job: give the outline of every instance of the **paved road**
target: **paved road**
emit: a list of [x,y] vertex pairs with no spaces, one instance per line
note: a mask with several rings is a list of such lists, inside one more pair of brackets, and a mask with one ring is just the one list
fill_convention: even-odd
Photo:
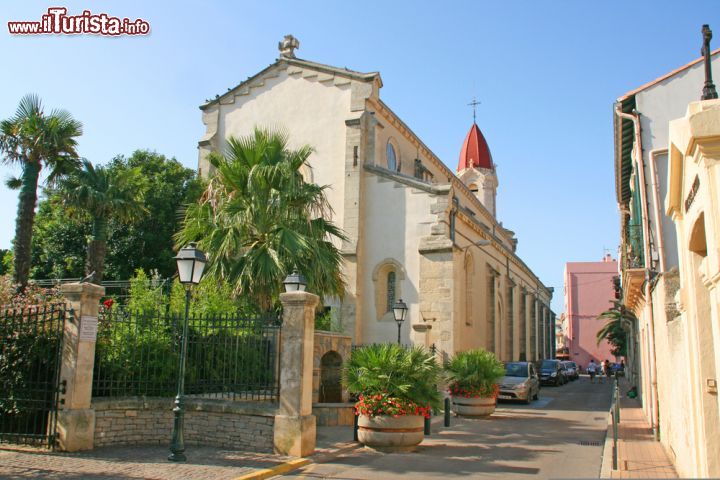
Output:
[[401,454],[383,454],[363,448],[345,454],[325,463],[315,464],[285,476],[295,478],[323,478],[349,480],[369,479],[378,480],[399,478],[418,479],[489,478],[598,478],[605,435],[611,394],[611,384],[591,384],[586,377],[561,387],[543,387],[539,400],[528,406],[501,402],[495,414],[485,419],[453,419],[453,425],[447,429],[441,429],[425,440],[417,452]]

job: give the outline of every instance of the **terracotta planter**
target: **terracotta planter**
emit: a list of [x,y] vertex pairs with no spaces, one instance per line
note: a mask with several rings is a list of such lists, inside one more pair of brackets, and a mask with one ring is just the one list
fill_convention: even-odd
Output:
[[494,397],[473,397],[469,398],[461,396],[452,396],[453,409],[457,415],[475,417],[491,415],[495,410],[496,400]]
[[362,415],[358,419],[358,440],[366,446],[382,451],[396,452],[403,451],[412,451],[424,439],[424,417],[417,415],[406,415],[397,417],[387,416],[379,416],[369,417]]

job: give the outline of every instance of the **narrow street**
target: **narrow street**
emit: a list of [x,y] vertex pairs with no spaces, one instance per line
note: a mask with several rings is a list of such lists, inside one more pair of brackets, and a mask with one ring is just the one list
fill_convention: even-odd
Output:
[[285,476],[294,478],[369,479],[409,478],[521,478],[528,475],[537,478],[598,478],[607,424],[607,416],[611,395],[611,383],[591,384],[586,376],[561,387],[542,387],[539,400],[529,405],[501,403],[495,414],[486,419],[452,419],[452,427],[445,429],[441,423],[435,424],[433,433],[416,452],[400,454],[383,454],[363,448],[349,452],[326,463],[314,464]]

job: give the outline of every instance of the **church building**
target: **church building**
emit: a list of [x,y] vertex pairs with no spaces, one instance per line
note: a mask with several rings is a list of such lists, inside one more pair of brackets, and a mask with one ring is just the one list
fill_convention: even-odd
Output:
[[348,240],[341,245],[347,289],[345,298],[325,299],[337,325],[358,344],[396,342],[398,330],[391,307],[400,298],[409,306],[401,328],[402,343],[436,347],[442,356],[479,346],[495,352],[502,360],[532,360],[554,356],[554,315],[550,308],[552,288],[546,287],[516,253],[518,239],[496,219],[497,173],[490,150],[478,126],[473,122],[462,145],[458,145],[460,156],[456,173],[446,166],[379,97],[383,83],[379,72],[363,73],[296,58],[297,39],[289,35],[279,44],[280,57],[265,69],[200,107],[206,132],[199,142],[199,172],[205,176],[213,174],[206,158],[211,151],[222,150],[228,137],[250,135],[255,126],[279,128],[288,133],[291,149],[307,144],[315,149],[303,174],[307,181],[330,186],[326,193],[335,213],[332,220],[344,230]]

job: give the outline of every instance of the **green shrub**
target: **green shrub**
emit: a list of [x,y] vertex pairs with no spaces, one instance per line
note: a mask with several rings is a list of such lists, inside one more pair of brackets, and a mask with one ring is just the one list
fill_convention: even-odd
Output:
[[175,391],[179,350],[172,320],[153,313],[131,315],[115,308],[112,313],[101,318],[96,345],[94,396],[128,396],[145,395],[168,396],[173,395]]
[[421,347],[406,348],[396,344],[383,344],[366,346],[354,350],[343,371],[343,381],[350,393],[369,397],[381,395],[385,398],[392,398],[424,406],[438,407],[440,402],[440,394],[437,389],[441,370],[433,355]]
[[482,349],[476,349],[459,352],[453,356],[445,367],[447,378],[450,384],[449,390],[453,395],[474,396],[492,396],[497,394],[496,382],[506,373],[503,365],[494,354]]

